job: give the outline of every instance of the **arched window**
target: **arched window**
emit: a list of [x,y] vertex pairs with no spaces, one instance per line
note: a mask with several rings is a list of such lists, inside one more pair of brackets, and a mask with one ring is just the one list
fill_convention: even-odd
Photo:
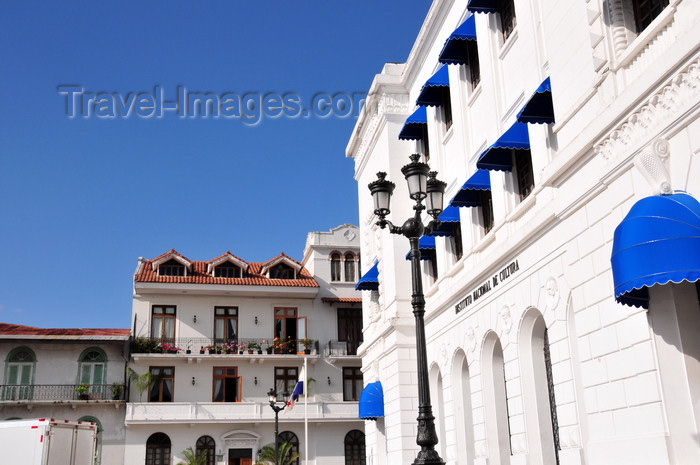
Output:
[[34,374],[36,363],[36,357],[31,349],[24,347],[20,347],[10,352],[6,359],[4,390],[2,397],[5,400],[26,400],[32,398],[32,386],[34,382]]
[[78,384],[85,384],[89,385],[89,392],[95,394],[105,394],[98,397],[102,398],[108,398],[104,391],[105,383],[107,357],[103,350],[99,348],[94,347],[84,350],[79,358]]
[[214,439],[209,436],[202,436],[197,440],[196,445],[196,455],[198,456],[204,451],[206,451],[206,465],[215,465],[215,443]]
[[491,331],[484,340],[482,353],[483,364],[482,368],[484,388],[485,422],[487,437],[489,437],[488,446],[489,463],[500,465],[506,465],[510,463],[511,450],[510,439],[510,430],[508,410],[503,350],[499,338]]
[[100,421],[96,418],[91,416],[85,416],[78,419],[78,421],[83,422],[90,422],[95,423],[97,431],[96,448],[95,456],[93,461],[94,465],[100,465],[101,461],[101,457],[102,437],[103,428]]
[[355,282],[355,258],[354,254],[350,253],[345,253],[345,282]]
[[359,430],[352,430],[345,435],[344,443],[345,465],[366,465],[365,450],[365,434]]
[[[292,445],[290,452],[298,454],[299,452],[299,441],[297,435],[290,431],[284,431],[279,434],[278,439],[279,443],[287,442]],[[299,465],[299,458],[289,463],[289,465]]]
[[341,263],[340,254],[336,252],[332,253],[330,258],[331,260],[331,281],[341,281]]
[[146,445],[146,456],[145,465],[170,465],[171,446],[171,442],[169,438],[166,434],[159,432],[151,435],[148,439]]

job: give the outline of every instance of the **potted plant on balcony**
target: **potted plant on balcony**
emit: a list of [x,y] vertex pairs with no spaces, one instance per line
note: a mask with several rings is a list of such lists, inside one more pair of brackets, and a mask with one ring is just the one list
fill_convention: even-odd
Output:
[[304,353],[306,354],[310,354],[314,343],[314,340],[306,338],[299,340],[303,345],[304,347]]
[[82,383],[75,388],[79,400],[88,400],[89,396],[87,392],[89,386],[85,383]]
[[113,383],[111,387],[112,397],[113,400],[121,400],[122,393],[123,391],[123,387],[122,385],[117,383]]
[[260,345],[255,341],[249,341],[247,344],[247,349],[249,354],[253,354],[255,351],[260,349]]

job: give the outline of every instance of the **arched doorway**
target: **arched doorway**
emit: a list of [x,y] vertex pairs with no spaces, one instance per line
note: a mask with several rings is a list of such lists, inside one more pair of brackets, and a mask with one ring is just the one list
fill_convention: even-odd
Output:
[[365,434],[359,430],[352,430],[347,433],[344,439],[344,445],[345,465],[366,465],[365,442]]
[[163,433],[159,432],[151,435],[146,442],[146,456],[145,465],[170,465],[171,447],[171,442],[169,437]]

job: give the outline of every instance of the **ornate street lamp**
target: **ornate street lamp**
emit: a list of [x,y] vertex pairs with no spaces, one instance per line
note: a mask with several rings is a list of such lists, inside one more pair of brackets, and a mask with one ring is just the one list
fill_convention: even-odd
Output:
[[[421,448],[413,464],[418,465],[445,465],[434,448],[438,442],[430,398],[424,318],[425,306],[420,265],[419,238],[425,234],[429,234],[441,224],[437,217],[443,210],[442,205],[446,183],[436,179],[437,172],[429,172],[429,166],[425,163],[419,162],[420,155],[414,154],[410,156],[411,162],[401,170],[407,180],[410,198],[416,202],[413,208],[416,213],[400,227],[393,225],[386,217],[390,212],[390,199],[396,185],[386,179],[386,173],[382,172],[377,173],[378,179],[368,185],[374,201],[375,213],[379,218],[376,224],[383,229],[388,226],[391,233],[402,235],[409,239],[412,279],[412,305],[416,327],[416,342],[419,404],[417,421],[418,425],[416,442]],[[424,227],[421,217],[424,209],[433,219]],[[425,205],[421,202],[425,199]]]
[[279,460],[278,456],[279,452],[278,433],[278,418],[279,412],[283,410],[287,405],[287,401],[289,397],[289,393],[286,391],[283,392],[283,400],[279,402],[281,402],[281,406],[278,405],[277,392],[272,388],[268,391],[269,403],[275,414],[274,441],[274,453],[275,451],[274,460],[274,464],[278,465]]

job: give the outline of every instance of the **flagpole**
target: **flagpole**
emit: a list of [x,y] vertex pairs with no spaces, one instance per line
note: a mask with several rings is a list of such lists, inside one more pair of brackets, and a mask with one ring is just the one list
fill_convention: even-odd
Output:
[[306,387],[304,399],[304,428],[305,444],[304,461],[305,465],[308,465],[308,424],[307,405],[308,395],[309,393],[307,363],[308,358],[304,356],[304,375],[306,379],[302,381],[306,384]]

